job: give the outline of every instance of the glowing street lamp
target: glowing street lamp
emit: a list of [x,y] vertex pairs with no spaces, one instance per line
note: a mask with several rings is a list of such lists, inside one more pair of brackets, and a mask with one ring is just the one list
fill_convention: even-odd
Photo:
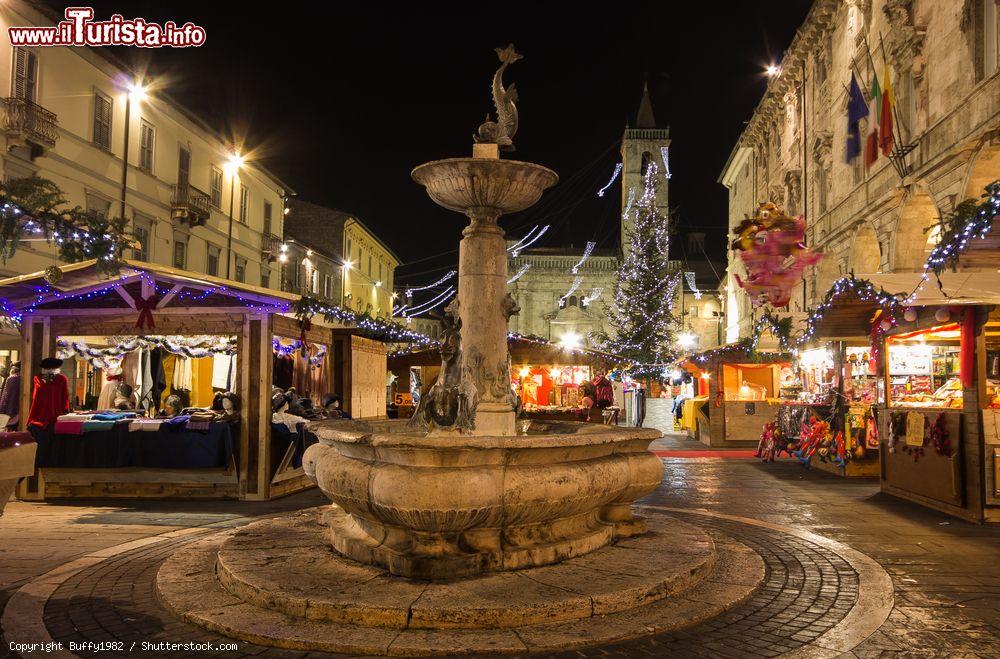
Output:
[[134,81],[127,86],[124,127],[123,159],[120,202],[121,207],[120,216],[124,219],[126,216],[126,200],[130,134],[130,121],[131,107],[133,102],[140,103],[147,98],[147,94],[148,88],[140,82]]
[[581,347],[582,343],[582,337],[577,333],[572,331],[568,331],[559,338],[558,344],[564,349],[575,349]]
[[780,67],[776,64],[772,63],[767,66],[765,70],[765,74],[769,77],[774,77],[780,73]]
[[230,176],[230,186],[231,190],[228,223],[227,258],[226,278],[230,280],[233,257],[232,246],[234,200],[236,177],[240,169],[244,163],[244,159],[239,153],[234,151],[228,158],[224,166],[225,170]]

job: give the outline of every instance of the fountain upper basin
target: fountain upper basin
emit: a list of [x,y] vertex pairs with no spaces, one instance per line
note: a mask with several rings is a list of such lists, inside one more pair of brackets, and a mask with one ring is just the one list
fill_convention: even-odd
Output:
[[544,190],[555,185],[559,176],[550,169],[536,164],[518,161],[486,158],[452,158],[429,162],[415,168],[411,174],[412,178],[425,187],[429,196],[441,206],[460,213],[468,213],[475,209],[490,209],[497,215],[515,212],[526,209],[537,202]]

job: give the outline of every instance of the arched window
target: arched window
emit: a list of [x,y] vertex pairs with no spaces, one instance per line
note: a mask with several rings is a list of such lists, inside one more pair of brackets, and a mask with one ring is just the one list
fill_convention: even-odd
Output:
[[577,306],[577,297],[574,295],[569,298],[568,306]]
[[645,176],[649,165],[652,161],[652,157],[651,153],[647,151],[642,154],[641,163],[641,169],[640,171],[641,175]]

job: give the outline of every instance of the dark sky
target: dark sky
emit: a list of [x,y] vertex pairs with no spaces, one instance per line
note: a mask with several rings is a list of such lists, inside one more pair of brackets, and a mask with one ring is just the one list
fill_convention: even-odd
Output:
[[489,84],[498,62],[492,48],[513,42],[525,58],[509,68],[505,81],[517,84],[521,122],[513,157],[549,166],[562,178],[535,208],[503,219],[508,235],[520,237],[536,223],[553,225],[539,246],[577,245],[594,239],[607,248],[617,244],[619,186],[600,199],[596,195],[619,160],[618,145],[625,122],[634,120],[644,78],[648,78],[657,122],[671,127],[671,203],[680,219],[679,230],[705,230],[709,252],[724,259],[727,191],[716,181],[731,149],[766,86],[761,70],[787,47],[811,4],[808,0],[754,0],[693,3],[656,2],[558,3],[468,3],[447,9],[443,3],[243,3],[118,1],[93,3],[100,19],[115,13],[157,21],[195,22],[207,29],[207,44],[199,49],[144,51],[117,49],[118,54],[141,63],[181,101],[220,128],[244,136],[249,150],[305,199],[356,213],[404,260],[396,281],[420,285],[452,265],[464,218],[436,206],[410,178],[411,168],[427,160],[470,155],[472,133],[492,107]]

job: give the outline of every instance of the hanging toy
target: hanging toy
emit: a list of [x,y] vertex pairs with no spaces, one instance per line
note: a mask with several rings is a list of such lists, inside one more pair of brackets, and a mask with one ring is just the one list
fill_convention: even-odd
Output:
[[62,270],[57,266],[53,265],[46,268],[43,275],[44,280],[49,284],[54,286],[56,284],[63,278],[64,274]]

